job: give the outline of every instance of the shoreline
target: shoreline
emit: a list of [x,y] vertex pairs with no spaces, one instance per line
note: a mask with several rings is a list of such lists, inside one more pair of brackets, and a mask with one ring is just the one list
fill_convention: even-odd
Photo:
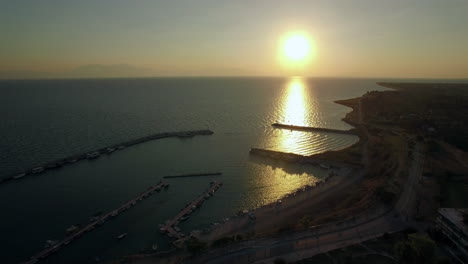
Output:
[[[257,223],[258,222],[268,223],[262,227],[258,227],[262,224],[254,223],[257,227],[257,231],[253,237],[257,237],[271,233],[275,226],[273,223],[280,218],[277,214],[285,210],[290,215],[298,216],[311,207],[320,208],[317,203],[331,195],[332,196],[342,189],[348,186],[358,180],[363,176],[363,164],[359,161],[347,159],[342,162],[340,156],[356,149],[361,149],[367,140],[367,136],[360,127],[359,120],[355,117],[358,115],[357,102],[361,97],[344,100],[338,100],[334,102],[352,108],[341,120],[353,126],[353,130],[359,138],[359,141],[348,147],[341,150],[331,151],[305,156],[291,153],[281,152],[252,148],[251,153],[266,157],[293,163],[304,163],[313,165],[330,164],[329,175],[324,180],[313,183],[313,185],[307,185],[281,197],[275,202],[271,203],[255,208],[238,213],[235,217],[237,223],[232,223],[233,217],[229,218],[230,223],[223,223],[221,226],[215,225],[215,233],[200,237],[201,240],[208,243],[229,235],[237,230],[243,230],[244,235],[247,229],[253,231],[249,226],[253,213]],[[230,231],[223,230],[223,225],[229,225],[225,229]],[[280,222],[287,222],[290,220],[286,219]],[[271,217],[275,215],[275,221]],[[277,207],[281,207],[279,211]]]
[[[339,196],[340,191],[345,190],[364,177],[364,168],[361,155],[357,158],[344,158],[345,162],[341,161],[343,156],[357,151],[361,152],[368,138],[367,133],[359,126],[358,109],[359,101],[363,96],[333,102],[352,108],[341,120],[353,126],[352,130],[359,139],[355,144],[340,150],[328,151],[308,156],[304,156],[291,153],[276,152],[272,155],[282,160],[287,157],[287,162],[301,160],[306,163],[320,165],[319,160],[326,163],[339,161],[340,165],[329,169],[331,173],[324,179],[302,187],[279,198],[276,202],[270,203],[251,209],[246,209],[233,216],[222,219],[221,223],[213,223],[207,230],[192,230],[189,234],[203,243],[209,244],[226,238],[237,237],[244,239],[249,239],[265,237],[280,232],[297,229],[297,222],[304,213],[314,211],[319,212],[325,210],[327,206],[326,201],[333,200],[334,196]],[[137,261],[149,258],[158,258],[158,252],[150,255],[141,256],[137,254],[124,257],[124,259]],[[328,220],[338,220],[325,214],[321,218],[324,226],[331,221],[323,221],[329,217],[333,218]],[[277,223],[281,222],[280,226],[285,226],[284,223],[291,223],[292,218],[294,225],[286,224],[287,228],[277,228]],[[253,152],[263,152],[270,156],[273,152],[258,149]],[[173,254],[178,255],[177,251]]]

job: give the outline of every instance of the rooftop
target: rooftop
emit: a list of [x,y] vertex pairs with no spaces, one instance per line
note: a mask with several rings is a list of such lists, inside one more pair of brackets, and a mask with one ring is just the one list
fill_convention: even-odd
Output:
[[468,208],[441,208],[438,210],[439,214],[440,214],[462,230],[465,235],[468,235],[468,229],[467,225],[464,221],[464,215],[468,214]]

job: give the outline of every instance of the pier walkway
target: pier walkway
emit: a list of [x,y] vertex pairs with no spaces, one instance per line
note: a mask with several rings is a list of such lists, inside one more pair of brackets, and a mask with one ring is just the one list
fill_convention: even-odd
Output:
[[188,138],[199,135],[211,135],[215,133],[210,130],[195,130],[193,131],[167,132],[154,134],[139,138],[101,148],[83,153],[70,156],[60,159],[44,163],[14,174],[0,180],[0,184],[8,182],[12,180],[18,180],[28,175],[35,174],[39,174],[50,169],[57,169],[63,166],[75,163],[81,160],[91,160],[99,158],[103,154],[109,155],[115,151],[121,150],[131,146],[149,141],[154,140],[172,137],[184,138]]
[[199,207],[203,204],[205,200],[209,199],[210,196],[222,186],[222,182],[212,181],[211,186],[198,197],[190,203],[186,205],[186,207],[181,210],[173,219],[166,222],[160,229],[160,233],[166,233],[169,237],[179,239],[185,235],[179,231],[177,231],[178,227],[177,226],[182,219],[189,216],[195,209]]
[[38,261],[46,258],[52,254],[55,253],[75,240],[79,238],[86,233],[104,224],[105,222],[123,212],[136,205],[137,202],[141,201],[146,198],[163,188],[166,188],[170,185],[161,181],[155,185],[150,187],[145,191],[141,193],[136,197],[126,202],[119,207],[101,216],[96,220],[88,224],[76,232],[53,245],[45,249],[33,256],[27,261],[22,263],[27,264],[33,264],[38,262]]
[[342,130],[325,128],[301,126],[284,124],[279,123],[275,123],[271,125],[276,128],[302,131],[313,132],[324,132],[335,133],[353,135],[357,135],[357,133],[355,129],[347,130]]

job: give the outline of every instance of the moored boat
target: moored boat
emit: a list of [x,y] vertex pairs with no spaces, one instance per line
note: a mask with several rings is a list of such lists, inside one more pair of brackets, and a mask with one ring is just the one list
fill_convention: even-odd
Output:
[[36,174],[40,173],[44,171],[44,168],[42,167],[37,167],[33,169],[32,168],[32,173],[35,174]]
[[19,174],[13,177],[13,179],[17,180],[18,179],[22,178],[26,176],[26,173],[22,173],[20,174]]
[[123,233],[121,234],[116,237],[116,238],[120,240],[126,237],[127,235],[127,233]]
[[115,151],[115,148],[107,148],[106,150],[107,154],[110,154]]
[[89,153],[86,155],[87,159],[94,159],[98,157],[99,157],[100,153],[96,151],[96,152]]

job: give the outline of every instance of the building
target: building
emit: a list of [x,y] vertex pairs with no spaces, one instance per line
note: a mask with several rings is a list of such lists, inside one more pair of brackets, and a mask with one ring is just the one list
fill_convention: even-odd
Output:
[[468,219],[468,208],[439,208],[437,218],[437,225],[440,230],[448,239],[452,241],[457,248],[461,255],[466,260],[468,260],[468,222],[463,221]]

